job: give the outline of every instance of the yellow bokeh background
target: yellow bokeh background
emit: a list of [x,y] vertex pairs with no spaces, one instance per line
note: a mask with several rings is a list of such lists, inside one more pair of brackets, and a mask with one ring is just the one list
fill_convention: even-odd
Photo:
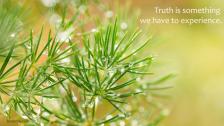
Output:
[[[151,48],[152,52],[158,55],[157,59],[161,66],[166,66],[167,71],[172,71],[177,74],[174,86],[170,94],[172,98],[169,102],[171,110],[170,116],[169,116],[159,125],[164,126],[224,126],[224,100],[223,102],[224,93],[224,24],[199,24],[190,26],[181,24],[175,25],[164,25],[151,25],[150,29],[155,35],[154,41]],[[217,18],[223,19],[224,0],[212,0],[214,1],[206,0],[134,0],[134,7],[140,8],[142,13],[140,18],[149,18],[153,16],[158,16],[153,13],[153,9],[156,5],[163,8],[168,7],[195,8],[210,7],[222,9],[222,14]],[[144,26],[148,24],[140,24]]]

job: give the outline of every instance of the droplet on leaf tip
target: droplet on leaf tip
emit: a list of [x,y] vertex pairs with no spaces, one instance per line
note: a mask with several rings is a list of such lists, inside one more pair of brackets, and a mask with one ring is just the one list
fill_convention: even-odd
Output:
[[25,115],[20,116],[24,119],[28,119],[29,118]]
[[108,120],[112,118],[114,116],[110,115],[107,115],[106,118],[106,120]]

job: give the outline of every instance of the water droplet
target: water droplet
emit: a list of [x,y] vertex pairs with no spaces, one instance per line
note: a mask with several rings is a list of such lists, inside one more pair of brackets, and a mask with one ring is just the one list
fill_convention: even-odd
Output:
[[31,48],[30,44],[27,44],[26,47],[27,49],[31,49]]
[[139,67],[143,67],[145,65],[142,61],[140,64],[139,62]]
[[13,33],[9,36],[13,38],[17,35],[14,33]]
[[95,28],[94,28],[92,29],[91,30],[92,33],[98,32],[99,31]]
[[140,82],[141,80],[141,78],[139,77],[135,79],[137,80],[135,81]]
[[118,44],[116,44],[114,45],[115,49],[118,47]]
[[43,55],[48,55],[48,53],[49,52],[45,51],[44,50]]
[[61,60],[61,63],[66,64],[70,63],[70,59],[69,58],[65,58]]
[[143,91],[140,89],[136,89],[136,93],[141,93]]
[[88,106],[89,108],[93,108],[94,106],[93,102],[92,104],[91,102]]
[[109,77],[111,77],[115,74],[117,70],[115,69],[110,69],[108,73],[109,75]]
[[61,86],[59,88],[60,93],[64,95],[66,94],[66,90]]
[[77,102],[77,97],[76,96],[72,96],[72,98],[73,102]]
[[117,126],[116,123],[112,122],[111,124],[110,122],[110,126]]
[[44,6],[48,7],[52,7],[56,5],[59,1],[60,0],[41,0]]
[[124,121],[120,121],[119,125],[121,126],[125,126],[125,122]]
[[106,118],[106,120],[108,120],[112,118],[114,116],[110,115],[107,115]]
[[43,124],[41,121],[40,126],[44,126],[44,122]]
[[38,107],[36,110],[37,115],[40,115],[41,111],[40,107],[39,109]]
[[133,65],[133,63],[131,63],[130,62],[129,67],[132,67]]
[[4,112],[8,112],[10,109],[8,105],[4,105],[3,110]]
[[132,120],[131,122],[131,126],[137,126],[138,125],[138,121],[136,120]]
[[28,119],[29,118],[25,115],[20,116],[24,119]]
[[67,30],[59,32],[57,36],[57,41],[62,42],[69,42],[71,40],[71,36],[74,30],[74,28],[68,28]]
[[123,114],[119,114],[119,117],[123,118],[127,117]]
[[62,20],[61,16],[60,16],[56,13],[55,13],[52,15],[51,16],[49,20],[49,22],[53,24],[54,24],[58,29]]
[[106,12],[105,15],[108,19],[109,18],[113,17],[113,11],[110,11],[110,10]]
[[65,84],[69,84],[70,82],[68,79],[64,81]]
[[111,77],[115,74],[114,73],[113,71],[109,71],[109,77]]
[[152,57],[151,60],[154,61],[155,61],[155,57]]
[[82,114],[82,119],[86,119],[86,115],[84,114]]
[[122,30],[126,30],[128,27],[128,26],[126,22],[122,22],[120,26]]
[[79,8],[79,11],[83,14],[86,12],[87,8],[85,5],[81,5]]
[[44,117],[48,117],[50,114],[47,112],[43,112],[42,115]]
[[122,73],[126,72],[125,71],[125,68],[121,68],[120,71]]
[[168,116],[170,114],[170,110],[169,109],[166,109],[162,110],[161,114],[164,116]]
[[96,97],[95,100],[95,104],[98,105],[100,100],[100,97]]

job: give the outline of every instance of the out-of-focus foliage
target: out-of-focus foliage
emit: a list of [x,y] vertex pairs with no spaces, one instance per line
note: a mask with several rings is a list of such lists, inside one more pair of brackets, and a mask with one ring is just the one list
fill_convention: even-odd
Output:
[[1,0],[0,3],[0,56],[4,56],[6,51],[9,50],[10,45],[11,45],[16,42],[23,25],[23,19],[22,21],[24,8],[17,4],[15,4],[10,0]]

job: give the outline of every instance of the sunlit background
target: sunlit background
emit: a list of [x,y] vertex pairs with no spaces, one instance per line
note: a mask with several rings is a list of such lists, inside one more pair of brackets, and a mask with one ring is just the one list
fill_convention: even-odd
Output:
[[[224,103],[223,99],[224,95],[224,38],[223,24],[214,25],[210,24],[205,25],[195,25],[191,26],[185,25],[151,25],[150,29],[155,35],[155,40],[152,47],[152,52],[158,54],[157,61],[161,66],[165,66],[168,71],[172,71],[177,73],[175,85],[171,92],[172,98],[170,101],[171,114],[161,123],[161,126],[224,126]],[[173,7],[191,8],[210,7],[224,9],[224,0],[212,0],[214,1],[206,0],[134,0],[134,7],[139,8],[142,13],[140,18],[149,18],[153,16],[153,9],[155,6],[166,7],[172,6]],[[223,10],[220,18],[223,19]],[[142,24],[143,26],[148,24]]]
[[[140,27],[149,27],[149,31],[153,34],[154,38],[151,44],[150,52],[155,55],[156,61],[154,72],[159,73],[173,73],[177,75],[173,80],[174,89],[170,89],[169,94],[171,97],[166,104],[171,111],[169,116],[164,119],[160,125],[161,126],[224,126],[224,46],[224,24],[200,24],[190,26],[181,24],[177,25],[157,25],[141,24],[137,22]],[[127,2],[131,2],[131,10],[140,10],[141,14],[138,18],[149,18],[153,16],[160,16],[153,13],[153,7],[158,6],[163,7],[176,6],[184,8],[189,8],[212,7],[224,9],[224,0],[148,0],[126,0]],[[45,10],[41,10],[42,8],[41,2],[33,2],[32,0],[26,4],[30,5],[35,15],[31,22],[36,22],[32,24],[37,30],[43,21],[41,17]],[[9,126],[15,124],[7,123],[5,119],[1,118],[0,122],[0,126],[4,125]],[[224,17],[222,12],[220,19]],[[122,1],[122,5],[126,3]]]

